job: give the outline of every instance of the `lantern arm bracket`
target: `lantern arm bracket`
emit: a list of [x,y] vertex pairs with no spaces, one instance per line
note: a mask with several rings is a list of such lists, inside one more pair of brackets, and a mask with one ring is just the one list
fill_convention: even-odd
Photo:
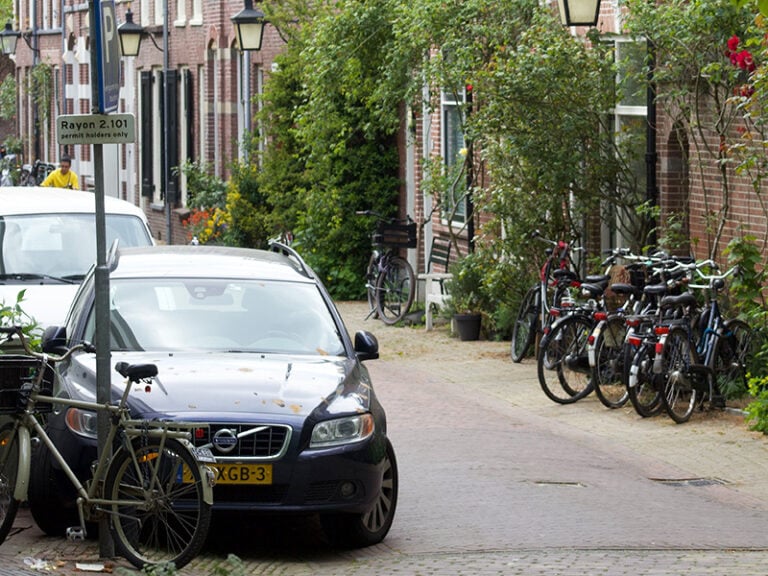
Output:
[[35,35],[31,28],[21,32],[21,37],[33,53],[39,54],[41,50],[33,45],[32,40]]

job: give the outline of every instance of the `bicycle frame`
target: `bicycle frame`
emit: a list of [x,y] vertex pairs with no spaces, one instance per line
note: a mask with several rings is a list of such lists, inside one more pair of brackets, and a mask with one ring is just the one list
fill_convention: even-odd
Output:
[[[555,269],[560,269],[565,270],[573,268],[574,264],[571,257],[571,246],[563,240],[555,241],[547,240],[542,238],[542,240],[553,245],[553,248],[547,249],[547,258],[540,270],[537,294],[535,304],[538,310],[538,331],[544,330],[546,326],[551,325],[551,313],[552,307],[549,301],[549,293],[550,289],[557,288],[558,282],[552,275]],[[557,268],[554,267],[557,261]]]
[[[82,518],[82,505],[129,504],[102,498],[97,498],[100,482],[106,476],[111,456],[111,450],[103,450],[100,454],[86,489],[58,450],[33,412],[27,410],[22,416],[16,419],[15,427],[20,439],[20,460],[19,475],[14,497],[20,500],[26,500],[31,466],[31,447],[32,435],[30,431],[46,445],[54,458],[79,494],[78,507]],[[128,440],[145,435],[150,438],[161,438],[163,442],[167,438],[174,438],[182,442],[203,466],[202,455],[189,441],[190,435],[189,429],[204,427],[202,423],[169,422],[162,425],[154,424],[150,427],[143,421],[125,418],[126,411],[124,405],[131,387],[127,385],[120,403],[103,405],[91,402],[40,395],[35,392],[31,393],[31,402],[49,403],[65,407],[73,407],[115,415],[119,416],[117,424],[113,418],[105,445],[111,447],[118,433],[122,428]],[[208,505],[213,503],[212,487],[207,483],[204,487],[204,500]],[[121,444],[136,457],[130,441],[126,441]]]

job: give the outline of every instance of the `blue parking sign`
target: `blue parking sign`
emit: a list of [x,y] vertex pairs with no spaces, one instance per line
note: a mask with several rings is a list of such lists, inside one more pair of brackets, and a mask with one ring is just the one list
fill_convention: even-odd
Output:
[[94,3],[95,29],[95,42],[92,48],[97,50],[98,98],[98,112],[104,114],[117,111],[119,102],[120,76],[120,61],[119,40],[117,32],[117,26],[115,4],[114,0],[99,0]]

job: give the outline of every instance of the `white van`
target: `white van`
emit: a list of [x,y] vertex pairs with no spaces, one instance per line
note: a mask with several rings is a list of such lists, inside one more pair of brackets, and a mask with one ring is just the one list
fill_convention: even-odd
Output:
[[[62,324],[76,290],[96,258],[95,207],[95,193],[67,189],[35,187],[0,187],[0,302],[6,306],[15,305],[20,290],[26,290],[20,306],[41,327]],[[107,248],[116,238],[123,247],[151,246],[153,242],[145,214],[132,203],[105,196],[105,213]]]

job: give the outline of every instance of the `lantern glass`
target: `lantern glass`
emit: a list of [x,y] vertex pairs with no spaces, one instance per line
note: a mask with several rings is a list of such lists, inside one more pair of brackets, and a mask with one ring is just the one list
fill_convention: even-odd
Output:
[[566,26],[595,26],[598,20],[600,4],[600,0],[557,0],[561,18],[561,23]]
[[238,41],[241,50],[252,50],[257,51],[261,49],[263,39],[264,25],[264,20],[254,22],[240,23],[236,24]]
[[141,34],[127,33],[129,34],[123,33],[119,35],[120,45],[122,56],[138,56],[141,40]]

